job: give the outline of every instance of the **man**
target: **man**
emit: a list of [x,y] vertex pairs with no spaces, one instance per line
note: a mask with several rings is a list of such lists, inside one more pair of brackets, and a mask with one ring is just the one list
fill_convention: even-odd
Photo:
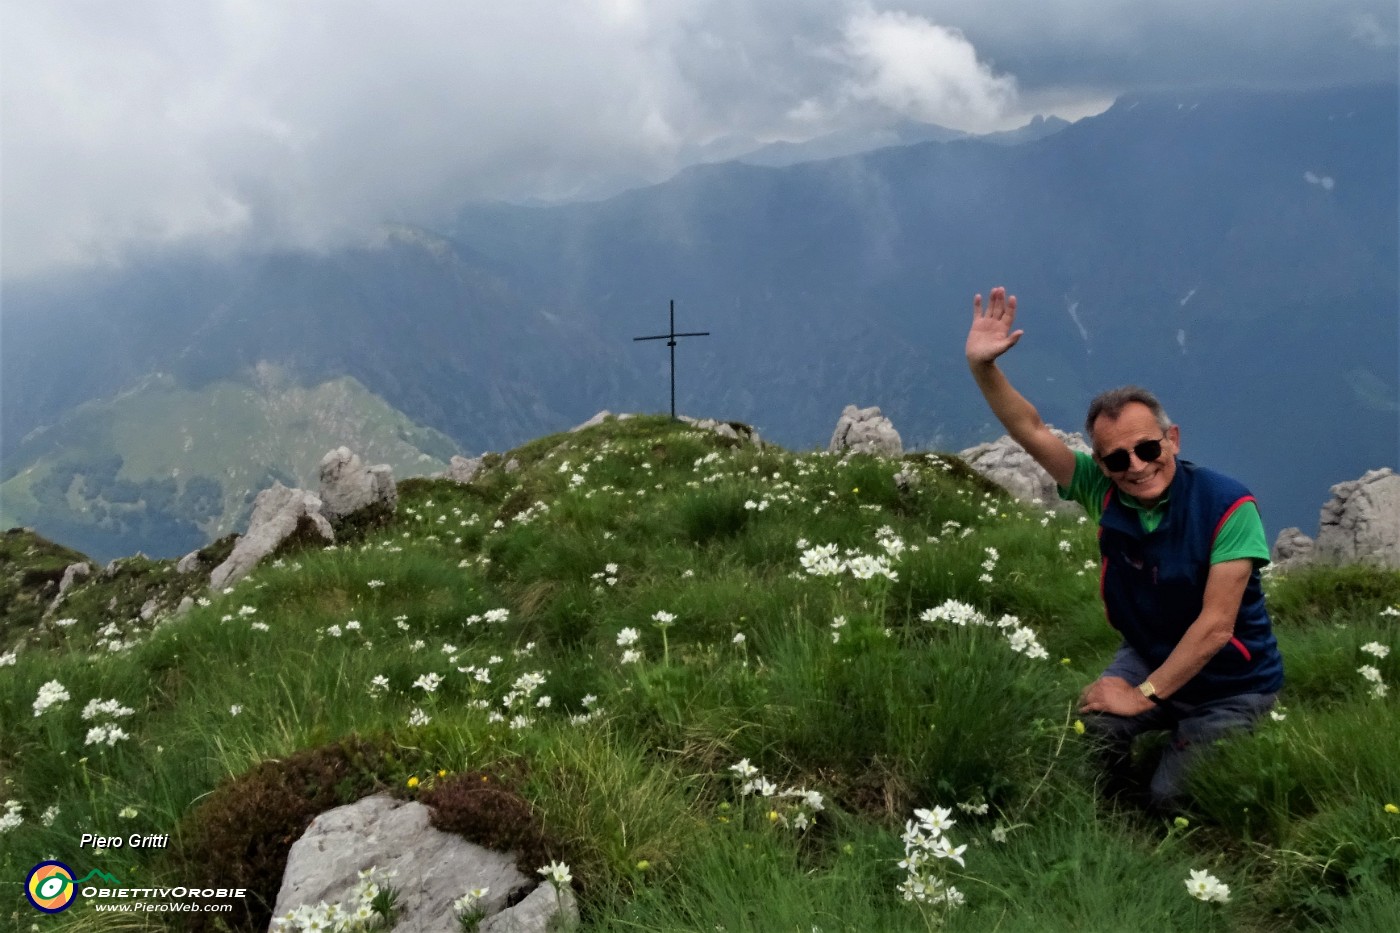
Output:
[[1104,393],[1092,402],[1086,423],[1094,454],[1075,453],[1042,422],[1036,409],[1013,388],[994,361],[1018,342],[1024,331],[1013,329],[1017,299],[993,288],[985,311],[979,294],[965,350],[972,374],[992,410],[1011,436],[1056,480],[1063,498],[1078,501],[1099,524],[1101,592],[1109,622],[1124,636],[1120,649],[1103,675],[1084,690],[1079,700],[1086,727],[1103,745],[1109,794],[1132,790],[1131,743],[1139,733],[1167,729],[1173,734],[1148,787],[1150,805],[1163,813],[1178,809],[1184,793],[1186,767],[1199,749],[1232,732],[1247,731],[1272,706],[1283,679],[1282,661],[1264,603],[1259,570],[1269,560],[1264,530],[1253,497],[1236,481],[1178,458],[1181,434],[1151,392],[1131,386]]

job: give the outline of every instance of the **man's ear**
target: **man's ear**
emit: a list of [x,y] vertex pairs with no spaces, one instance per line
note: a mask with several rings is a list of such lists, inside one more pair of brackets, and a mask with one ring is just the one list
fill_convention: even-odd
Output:
[[1178,454],[1180,451],[1180,430],[1179,425],[1174,424],[1167,430],[1167,435]]

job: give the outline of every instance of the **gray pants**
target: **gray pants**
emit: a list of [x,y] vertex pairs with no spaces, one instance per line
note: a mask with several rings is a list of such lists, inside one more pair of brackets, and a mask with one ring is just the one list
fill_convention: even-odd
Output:
[[[1259,719],[1274,705],[1277,694],[1241,694],[1197,704],[1181,703],[1170,699],[1137,716],[1128,717],[1105,713],[1088,713],[1083,716],[1086,733],[1099,743],[1105,778],[1105,793],[1115,797],[1141,792],[1141,782],[1132,766],[1131,751],[1134,738],[1151,731],[1170,731],[1171,737],[1147,786],[1146,801],[1151,808],[1162,813],[1178,812],[1184,799],[1187,772],[1194,759],[1219,738],[1251,731]],[[1150,674],[1146,663],[1129,646],[1122,646],[1104,676],[1117,676],[1136,686]]]

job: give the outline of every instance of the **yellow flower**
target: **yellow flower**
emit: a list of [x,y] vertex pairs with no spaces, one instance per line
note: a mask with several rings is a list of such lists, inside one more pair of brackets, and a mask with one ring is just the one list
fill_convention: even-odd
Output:
[[416,788],[420,782],[418,776],[411,776],[407,781],[407,786],[410,788]]
[[1387,803],[1384,807],[1385,812],[1392,814],[1400,814],[1400,807],[1393,803]]
[[444,769],[438,769],[437,776],[441,778],[447,776],[447,771]]
[[650,867],[650,862],[645,859],[640,859],[636,864],[636,868],[641,871],[647,871]]
[[777,822],[779,818],[779,813],[775,810],[770,810],[768,814],[768,818],[770,822]]
[[1074,730],[1076,734],[1083,735],[1085,732],[1085,726],[1081,720],[1076,720],[1073,725]]
[[1061,659],[1060,663],[1063,665],[1068,665],[1071,663],[1071,659],[1067,657]]
[[859,493],[859,487],[853,487],[852,491],[853,493],[854,494]]
[[1174,825],[1177,830],[1185,830],[1189,825],[1189,819],[1179,816],[1174,819]]

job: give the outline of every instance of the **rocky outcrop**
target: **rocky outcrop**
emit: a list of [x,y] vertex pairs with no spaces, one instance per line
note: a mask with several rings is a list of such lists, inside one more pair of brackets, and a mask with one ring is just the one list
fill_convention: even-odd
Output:
[[887,457],[900,457],[903,453],[902,440],[890,420],[882,415],[878,407],[859,409],[854,405],[848,405],[842,412],[828,446],[828,454],[862,453]]
[[321,499],[305,490],[289,488],[277,483],[256,496],[248,531],[238,539],[230,556],[211,572],[211,588],[217,590],[233,584],[249,574],[256,564],[279,547],[286,540],[299,532],[319,539],[328,544],[334,542],[335,536],[330,524],[321,513]]
[[391,467],[384,464],[366,467],[358,456],[343,446],[327,453],[320,463],[320,484],[318,494],[321,501],[321,515],[333,524],[337,524],[353,513],[369,507],[381,507],[392,513],[397,507],[397,490]]
[[710,431],[722,437],[744,443],[749,443],[758,447],[762,447],[762,442],[757,431],[750,426],[739,422],[727,422],[710,419],[698,419],[680,414],[677,419],[696,428]]
[[46,609],[44,613],[46,617],[53,614],[59,607],[68,591],[80,579],[89,577],[93,570],[91,564],[84,562],[76,562],[66,567],[58,587],[58,592]]
[[[282,917],[300,906],[351,902],[359,872],[374,867],[379,877],[398,892],[398,929],[427,933],[458,933],[462,929],[453,911],[452,903],[472,888],[490,888],[478,907],[485,915],[477,929],[483,933],[541,933],[555,928],[555,916],[562,911],[568,927],[578,920],[573,893],[526,876],[518,870],[511,855],[488,850],[430,826],[428,808],[417,802],[406,802],[379,795],[322,813],[291,848],[273,916]],[[505,906],[533,886],[535,891],[511,907]]]
[[[961,458],[972,468],[1022,501],[1062,512],[1084,514],[1079,504],[1061,500],[1055,483],[1044,469],[1018,444],[1007,434],[993,441],[968,448],[960,453]],[[1080,433],[1065,433],[1052,427],[1050,430],[1073,450],[1090,453],[1091,449]]]
[[464,485],[469,484],[481,473],[485,463],[485,455],[469,458],[454,454],[450,461],[448,470],[438,476]]
[[1321,509],[1319,533],[1316,540],[1315,554],[1318,561],[1330,563],[1364,562],[1400,569],[1400,477],[1390,468],[1368,471],[1361,479],[1338,484],[1331,488],[1332,498]]
[[1308,563],[1312,560],[1315,548],[1315,541],[1296,527],[1290,527],[1282,530],[1277,537],[1271,552],[1271,559],[1276,570]]

